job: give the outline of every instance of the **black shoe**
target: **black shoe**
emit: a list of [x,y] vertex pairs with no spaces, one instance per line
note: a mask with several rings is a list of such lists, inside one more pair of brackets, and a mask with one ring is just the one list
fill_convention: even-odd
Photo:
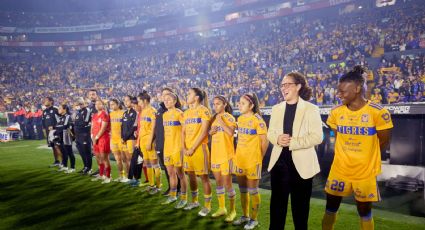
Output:
[[164,196],[169,196],[170,189],[167,189],[166,191],[161,194]]
[[85,167],[79,171],[77,172],[80,174],[84,174],[86,172],[86,168]]
[[99,175],[99,170],[97,170],[93,172],[89,175],[95,177],[98,175]]

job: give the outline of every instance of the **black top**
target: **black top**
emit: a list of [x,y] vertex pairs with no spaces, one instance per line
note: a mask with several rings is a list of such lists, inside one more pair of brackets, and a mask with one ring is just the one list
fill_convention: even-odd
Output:
[[124,141],[131,140],[135,140],[134,132],[137,130],[137,112],[132,108],[129,109],[131,110],[126,110],[123,115],[122,125],[121,128],[121,136]]
[[43,128],[47,130],[50,127],[55,128],[57,122],[58,110],[58,109],[52,106],[47,108],[43,111],[42,120]]
[[156,151],[158,151],[162,152],[164,147],[164,132],[163,119],[163,115],[167,110],[167,109],[162,101],[160,104],[160,108],[157,110],[156,117],[155,133],[155,137],[156,145],[155,144]]
[[[295,117],[296,110],[297,106],[297,102],[296,104],[286,104],[286,110],[285,108],[283,131],[284,129],[284,134],[288,134],[292,137],[293,124]],[[286,165],[291,162],[292,164],[292,151],[289,150],[289,147],[283,147],[282,151],[277,163],[275,164],[279,165],[286,164]]]
[[74,124],[75,124],[74,129],[76,134],[79,133],[90,133],[91,129],[91,121],[92,111],[87,107],[86,107],[77,111]]

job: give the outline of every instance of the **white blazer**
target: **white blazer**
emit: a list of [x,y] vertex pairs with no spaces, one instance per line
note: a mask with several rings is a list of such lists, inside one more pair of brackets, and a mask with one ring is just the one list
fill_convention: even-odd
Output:
[[[320,144],[323,140],[322,122],[318,106],[299,98],[296,110],[293,124],[292,137],[290,142],[289,149],[292,153],[292,158],[296,169],[303,179],[308,179],[320,172],[320,168],[316,152],[313,146]],[[279,135],[283,134],[284,116],[286,107],[286,103],[285,101],[272,107],[272,110],[267,137],[270,142],[274,146],[272,151],[268,168],[268,171],[271,171],[275,164],[277,162],[282,151],[282,147],[277,144],[277,140]]]

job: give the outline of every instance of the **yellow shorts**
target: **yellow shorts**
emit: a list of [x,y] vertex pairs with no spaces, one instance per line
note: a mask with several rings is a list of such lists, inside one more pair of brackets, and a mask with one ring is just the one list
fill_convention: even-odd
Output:
[[164,157],[164,165],[167,166],[182,167],[183,159],[183,154],[179,153],[174,153],[176,154],[166,155]]
[[352,195],[354,193],[355,200],[362,202],[375,202],[380,201],[380,195],[376,179],[376,177],[372,177],[368,179],[361,181],[352,181],[344,179],[335,175],[331,172],[328,177],[325,188],[326,193],[336,196],[341,196],[343,197]]
[[183,162],[184,171],[187,172],[195,172],[196,175],[206,175],[209,173],[210,163],[210,155],[209,150],[207,144],[203,144],[197,148],[192,156],[188,156],[184,155]]
[[247,169],[243,169],[236,166],[236,164],[235,164],[232,171],[233,171],[233,174],[237,176],[246,176],[247,179],[255,180],[259,179],[257,180],[261,179],[261,176],[262,164],[258,164],[253,167]]
[[156,150],[155,149],[155,144],[152,144],[152,147],[150,151],[146,150],[146,144],[143,144],[142,146],[142,142],[140,145],[140,149],[143,155],[144,160],[156,160],[158,159]]
[[211,163],[211,171],[214,172],[220,172],[222,176],[223,175],[228,175],[232,173],[233,165],[233,160],[231,159],[229,160],[224,162],[220,164],[215,164]]
[[134,151],[135,142],[137,141],[134,140],[127,140],[124,145],[124,151],[130,154],[132,154]]
[[117,141],[112,141],[111,139],[110,147],[112,152],[115,153],[119,151],[123,152],[127,151],[126,145],[122,144],[121,140]]

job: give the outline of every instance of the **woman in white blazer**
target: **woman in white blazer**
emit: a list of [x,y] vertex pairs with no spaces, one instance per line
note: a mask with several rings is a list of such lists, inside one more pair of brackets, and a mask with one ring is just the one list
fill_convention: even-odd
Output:
[[267,137],[274,146],[271,155],[268,170],[271,174],[271,182],[272,192],[270,206],[270,229],[284,229],[287,210],[288,198],[291,194],[291,204],[294,224],[296,229],[307,229],[308,225],[309,208],[312,189],[312,179],[320,170],[316,152],[314,147],[322,142],[323,138],[322,122],[319,111],[319,108],[308,101],[312,94],[312,90],[307,84],[305,77],[301,73],[293,72],[286,75],[283,79],[281,85],[281,91],[284,97],[284,102],[273,106]]

